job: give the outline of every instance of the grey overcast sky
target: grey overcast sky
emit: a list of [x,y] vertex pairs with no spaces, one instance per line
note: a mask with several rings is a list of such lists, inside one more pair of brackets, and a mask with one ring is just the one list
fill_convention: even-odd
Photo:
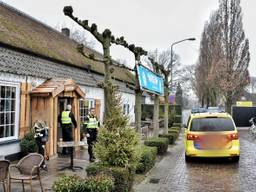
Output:
[[[218,7],[218,0],[127,0],[45,0],[41,1],[35,0],[2,0],[6,3],[53,27],[65,25],[71,28],[80,28],[76,24],[63,14],[63,7],[66,5],[72,5],[74,10],[74,15],[82,19],[88,19],[90,24],[94,22],[98,25],[99,32],[108,27],[116,37],[124,36],[127,41],[148,50],[152,50],[157,49],[161,50],[169,48],[172,43],[179,40],[190,37],[196,37],[196,41],[188,41],[174,46],[174,51],[180,55],[182,64],[194,64],[197,60],[201,34],[205,22],[209,19],[210,13]],[[256,14],[255,10],[256,4],[256,0],[241,0],[241,4],[243,12],[243,19],[245,32],[250,42],[251,61],[249,68],[250,74],[256,76],[256,68],[255,64],[256,54],[256,29],[255,22]],[[112,46],[112,54],[115,59],[125,59],[132,66],[134,62],[133,55],[123,48],[118,46]],[[100,45],[96,43],[95,49],[102,52]],[[88,33],[89,39],[93,37]]]

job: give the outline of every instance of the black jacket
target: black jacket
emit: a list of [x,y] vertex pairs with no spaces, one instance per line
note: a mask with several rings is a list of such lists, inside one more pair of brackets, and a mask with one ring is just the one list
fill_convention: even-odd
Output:
[[[69,114],[69,118],[70,117],[73,124],[75,128],[77,127],[77,123],[75,119],[74,115],[71,111]],[[62,124],[61,121],[61,114],[59,114],[58,117],[58,121],[61,125]],[[68,111],[67,109],[66,111]]]

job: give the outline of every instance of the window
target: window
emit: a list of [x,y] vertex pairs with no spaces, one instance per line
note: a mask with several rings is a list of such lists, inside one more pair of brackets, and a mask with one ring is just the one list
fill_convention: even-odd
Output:
[[130,111],[130,107],[129,104],[124,104],[123,107],[123,113],[124,115],[128,115]]
[[84,100],[80,100],[80,118],[81,126],[82,126],[84,121],[85,121],[86,116],[89,114],[89,110],[92,108],[95,108],[95,100],[93,99],[86,99]]
[[235,130],[235,128],[233,122],[230,118],[214,118],[210,117],[212,118],[199,118],[193,119],[191,129],[190,131],[231,131]]
[[18,138],[19,110],[19,85],[17,84],[9,84],[0,82],[0,141],[3,141],[11,139],[16,139]]

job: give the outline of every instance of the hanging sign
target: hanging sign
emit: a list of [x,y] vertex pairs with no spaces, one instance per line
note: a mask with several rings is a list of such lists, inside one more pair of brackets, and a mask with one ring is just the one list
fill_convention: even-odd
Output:
[[137,71],[139,80],[140,88],[143,90],[160,95],[163,95],[164,93],[164,87],[163,78],[159,75],[155,73],[149,69],[141,65],[137,65]]

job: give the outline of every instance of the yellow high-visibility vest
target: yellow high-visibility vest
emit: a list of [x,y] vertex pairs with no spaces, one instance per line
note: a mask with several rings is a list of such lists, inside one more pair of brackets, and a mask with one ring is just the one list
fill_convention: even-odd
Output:
[[98,128],[98,124],[99,122],[96,117],[93,117],[93,118],[89,116],[88,115],[88,119],[90,119],[83,124],[86,124],[88,129]]
[[72,122],[71,118],[69,117],[70,111],[63,111],[61,117],[61,123],[64,124],[71,124]]

